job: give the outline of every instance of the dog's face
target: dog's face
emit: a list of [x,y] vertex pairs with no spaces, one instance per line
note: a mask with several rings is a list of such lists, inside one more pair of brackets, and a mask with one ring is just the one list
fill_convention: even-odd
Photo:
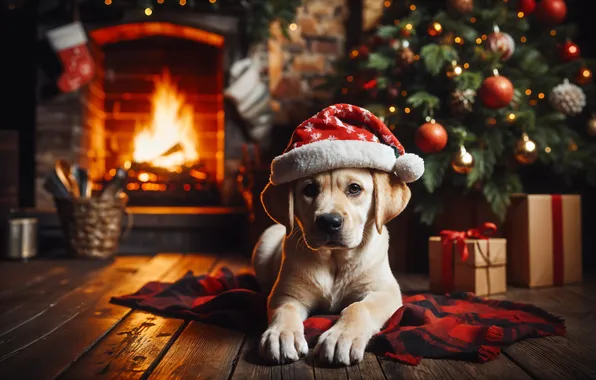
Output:
[[320,248],[335,249],[353,249],[361,245],[369,233],[374,233],[372,226],[376,226],[377,232],[381,232],[383,225],[398,215],[406,206],[410,198],[410,189],[393,175],[366,169],[337,169],[298,180],[292,183],[276,186],[268,185],[262,193],[262,202],[269,216],[277,222],[285,225],[289,235],[294,228],[294,220],[302,231],[306,245],[315,250]]

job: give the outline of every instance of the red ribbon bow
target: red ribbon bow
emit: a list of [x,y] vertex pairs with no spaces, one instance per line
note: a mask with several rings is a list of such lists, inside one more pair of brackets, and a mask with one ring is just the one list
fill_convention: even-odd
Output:
[[469,253],[465,239],[488,239],[497,232],[497,226],[493,223],[483,223],[480,227],[464,231],[444,230],[440,232],[442,248],[442,281],[446,292],[452,291],[454,282],[453,279],[453,262],[454,244],[462,262],[468,261]]

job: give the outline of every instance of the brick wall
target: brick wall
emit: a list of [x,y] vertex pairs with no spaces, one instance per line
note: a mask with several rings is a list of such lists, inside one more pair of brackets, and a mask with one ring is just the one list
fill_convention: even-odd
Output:
[[273,106],[276,111],[275,123],[282,125],[294,124],[302,121],[316,111],[324,107],[329,101],[329,95],[313,88],[324,76],[331,72],[333,62],[343,54],[346,35],[345,30],[345,23],[349,14],[347,0],[304,0],[303,4],[297,11],[297,18],[295,26],[290,28],[289,32],[291,39],[286,39],[277,24],[272,26],[272,36],[268,45],[268,66],[269,82],[273,100]]

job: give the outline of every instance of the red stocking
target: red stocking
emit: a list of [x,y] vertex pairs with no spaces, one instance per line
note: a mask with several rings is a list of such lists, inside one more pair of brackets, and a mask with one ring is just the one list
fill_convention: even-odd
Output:
[[60,58],[63,68],[63,72],[58,80],[57,84],[60,90],[64,92],[71,92],[76,90],[87,83],[92,79],[94,72],[94,64],[87,45],[87,37],[83,28],[80,22],[76,22],[48,31],[47,35],[49,42]]

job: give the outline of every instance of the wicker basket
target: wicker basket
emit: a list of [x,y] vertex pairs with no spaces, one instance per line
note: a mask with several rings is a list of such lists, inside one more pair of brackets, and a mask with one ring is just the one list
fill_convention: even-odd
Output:
[[[128,201],[128,197],[125,193],[121,193],[120,197],[104,199],[97,197],[93,197],[86,199],[65,199],[55,198],[54,200],[63,233],[65,238],[67,251],[71,256],[101,259],[109,259],[117,253],[121,236],[131,228],[131,215],[127,214],[125,210]],[[125,214],[128,215],[128,225],[123,234],[121,229],[122,218]]]

